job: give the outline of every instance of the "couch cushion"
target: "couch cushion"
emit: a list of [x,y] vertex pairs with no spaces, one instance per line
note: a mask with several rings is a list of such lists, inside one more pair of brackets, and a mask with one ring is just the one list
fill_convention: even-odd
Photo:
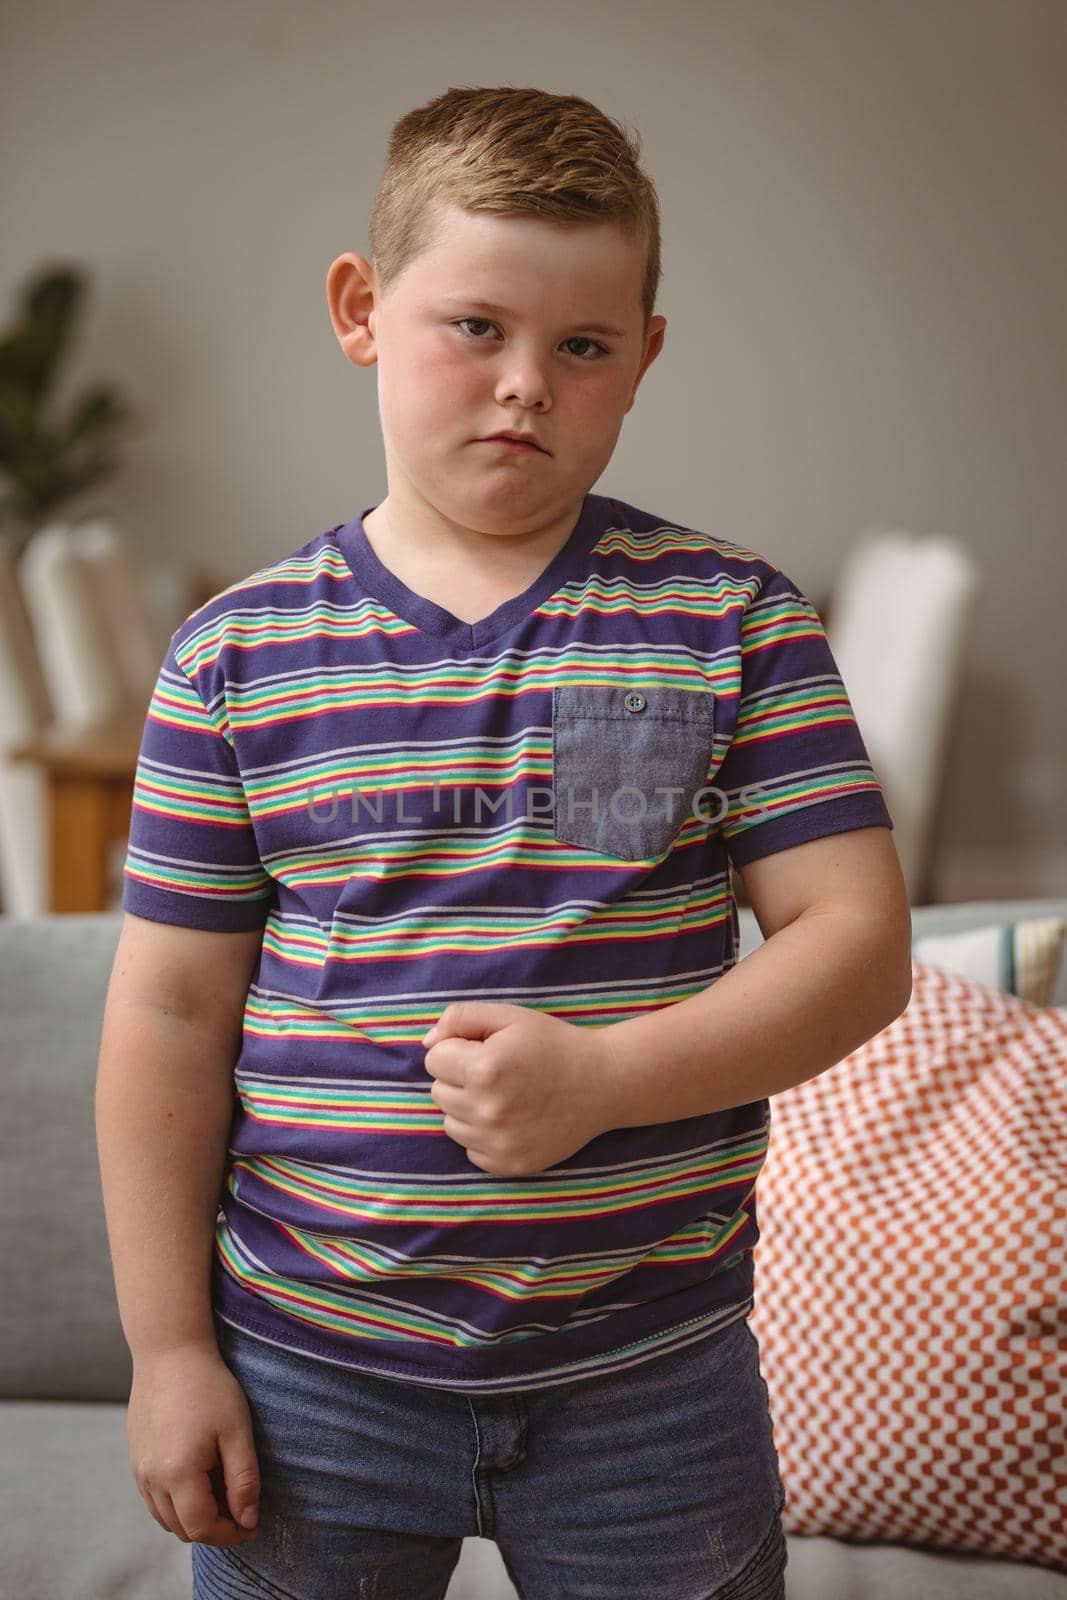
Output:
[[191,1547],[163,1529],[153,1519],[139,1493],[129,1467],[124,1406],[109,1404],[3,1402],[0,1406],[0,1503],[4,1508],[0,1545],[0,1594],[7,1600],[185,1600],[191,1595]]
[[0,1396],[62,1399],[126,1399],[133,1370],[119,1319],[107,1240],[95,1136],[95,1080],[107,984],[122,918],[102,915],[0,920],[0,1095],[0,1257],[5,1263],[4,1295],[0,1297]]
[[782,1518],[787,1531],[946,1547],[1037,1561],[1067,1572],[1067,1461],[1064,1401],[1067,1379],[1067,1009],[1045,1009],[916,961],[912,999],[900,1018],[830,1070],[773,1098],[769,1150],[755,1189],[761,1234],[755,1253],[755,1306],[750,1322],[760,1342],[787,1499]]
[[974,979],[1043,1006],[1050,1004],[1060,973],[1066,923],[1060,917],[1046,916],[988,923],[980,927],[912,937],[913,958]]
[[789,1558],[786,1570],[786,1600],[1066,1600],[1067,1577],[1044,1566],[952,1551],[919,1549],[888,1543],[860,1542],[816,1536],[792,1536],[787,1539]]

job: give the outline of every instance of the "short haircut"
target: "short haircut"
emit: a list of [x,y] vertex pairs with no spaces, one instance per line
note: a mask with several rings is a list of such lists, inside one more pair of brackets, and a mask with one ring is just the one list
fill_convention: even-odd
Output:
[[384,173],[372,207],[368,237],[381,289],[386,292],[406,266],[433,243],[441,206],[452,205],[467,211],[532,216],[559,223],[616,222],[625,237],[642,241],[646,253],[640,301],[647,335],[661,275],[660,216],[655,186],[639,165],[640,135],[579,96],[552,94],[533,87],[454,87],[400,118],[391,131]]

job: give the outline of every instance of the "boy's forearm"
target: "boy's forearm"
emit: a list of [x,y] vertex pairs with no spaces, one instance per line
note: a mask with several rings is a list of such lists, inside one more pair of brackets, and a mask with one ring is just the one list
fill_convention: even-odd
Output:
[[610,1127],[640,1126],[723,1110],[771,1096],[822,1073],[899,1016],[910,996],[910,959],[903,969],[899,937],[891,946],[867,918],[843,912],[823,911],[804,914],[765,942],[700,994],[651,1013],[603,1029],[611,1099],[607,1112]]
[[96,1086],[96,1130],[106,1220],[122,1327],[134,1359],[185,1344],[215,1342],[209,1280],[215,1228],[233,1107],[232,1069],[237,1044],[192,1022],[148,1006],[125,1005],[105,1014]]

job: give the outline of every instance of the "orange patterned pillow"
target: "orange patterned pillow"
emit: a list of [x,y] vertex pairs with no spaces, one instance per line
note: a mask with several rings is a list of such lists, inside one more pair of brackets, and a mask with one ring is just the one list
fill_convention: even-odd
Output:
[[761,1237],[755,1251],[755,1304],[750,1320],[759,1341],[786,1497],[782,1524],[787,1532],[936,1547],[1035,1561],[1067,1572],[1067,1008],[1045,1008],[913,959],[913,992],[908,1007],[891,1025],[819,1077],[772,1097],[770,1146],[755,1189]]

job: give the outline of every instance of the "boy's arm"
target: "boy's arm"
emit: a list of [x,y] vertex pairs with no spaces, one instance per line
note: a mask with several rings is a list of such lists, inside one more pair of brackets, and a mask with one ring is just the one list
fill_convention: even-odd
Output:
[[745,887],[765,941],[716,982],[689,999],[601,1030],[611,1083],[611,1127],[640,1126],[714,1112],[769,1097],[820,1074],[891,1023],[905,1008],[912,992],[911,922],[907,891],[889,828],[876,826],[842,832],[759,857],[743,869]]
[[215,1227],[233,1106],[233,1069],[239,1052],[245,1001],[263,930],[221,933],[153,922],[127,912],[113,965],[104,1014],[95,1099],[97,1140],[107,1227],[122,1326],[134,1360],[187,1344],[216,1345],[210,1299],[210,1272]]

